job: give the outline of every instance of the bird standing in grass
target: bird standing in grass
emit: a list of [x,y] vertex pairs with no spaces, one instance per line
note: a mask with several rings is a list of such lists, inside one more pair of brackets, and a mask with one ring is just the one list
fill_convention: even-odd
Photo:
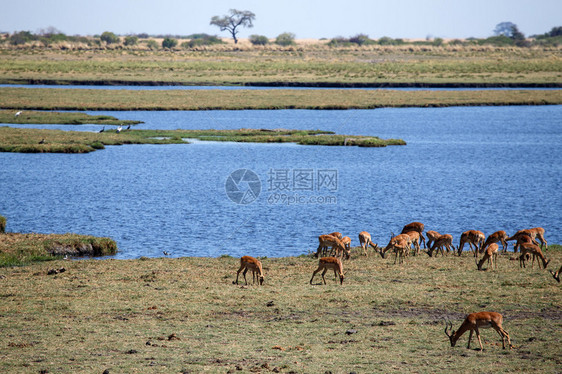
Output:
[[119,127],[118,127],[116,132],[119,133],[121,132],[122,128],[122,127],[120,124]]
[[98,132],[101,133],[105,131],[105,126]]
[[19,117],[22,113],[22,111],[19,111],[15,113],[15,117]]

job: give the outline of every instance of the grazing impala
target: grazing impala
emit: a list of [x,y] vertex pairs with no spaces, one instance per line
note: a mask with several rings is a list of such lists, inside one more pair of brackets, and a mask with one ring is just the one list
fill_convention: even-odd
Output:
[[351,247],[350,248],[351,243],[351,239],[347,236],[346,236],[341,239],[341,240],[344,245],[346,249],[347,250],[349,251]]
[[[542,261],[545,270],[548,264],[549,264],[550,260],[547,261],[541,250],[539,246],[533,243],[521,243],[520,248],[521,254],[519,258],[520,262],[520,267],[526,267],[525,262],[525,257],[527,253],[532,254],[533,256],[533,261],[531,267],[533,266],[534,262],[534,258],[535,256],[539,257]],[[541,264],[537,261],[539,265],[539,269]]]
[[484,255],[481,260],[477,263],[478,270],[482,270],[482,267],[485,261],[488,260],[490,268],[496,268],[497,270],[497,259],[498,251],[499,247],[497,243],[492,243],[484,248]]
[[378,246],[372,242],[371,237],[371,236],[368,232],[364,231],[363,231],[359,233],[359,241],[362,248],[364,252],[365,256],[367,256],[367,247],[370,245],[376,251],[378,250]]
[[335,257],[324,257],[320,259],[318,268],[314,271],[311,279],[309,280],[311,285],[314,277],[318,272],[322,271],[322,275],[323,283],[326,284],[325,276],[326,272],[330,269],[334,271],[336,283],[338,274],[340,279],[340,284],[343,284],[344,278],[343,266],[341,260]]
[[501,230],[493,233],[494,234],[489,235],[485,242],[482,248],[486,248],[490,244],[499,242],[501,243],[503,247],[502,252],[507,252],[508,244],[506,240],[508,237],[505,231]]
[[477,257],[478,253],[481,249],[483,244],[485,241],[485,236],[483,232],[476,230],[469,230],[462,233],[458,250],[458,255],[460,256],[464,247],[465,243],[468,243],[471,250],[474,250],[475,254],[475,257]]
[[336,256],[343,256],[344,252],[348,260],[350,256],[350,251],[346,248],[345,244],[341,240],[334,236],[328,235],[319,235],[319,245],[315,257],[320,257],[320,253],[325,253],[327,248],[330,247],[332,248],[332,251],[336,250]]
[[261,262],[255,258],[250,256],[242,256],[240,262],[240,267],[237,272],[236,281],[232,283],[238,284],[238,278],[241,271],[243,270],[243,277],[247,286],[246,274],[248,270],[252,270],[253,280],[254,284],[257,278],[259,285],[263,285],[264,279],[264,275]]
[[408,224],[403,227],[401,234],[403,234],[410,231],[417,231],[420,235],[420,239],[422,243],[423,241],[424,247],[425,248],[427,248],[425,238],[422,233],[423,233],[424,229],[424,224],[420,222],[412,222]]
[[[547,242],[544,237],[545,230],[540,227],[536,227],[536,228],[520,230],[518,231],[512,236],[506,239],[506,241],[517,240],[523,235],[530,236],[534,244],[538,245],[537,238],[541,241],[541,250],[543,245],[548,249]],[[517,250],[517,246],[514,250],[515,251]]]
[[384,259],[387,251],[392,249],[395,254],[395,260],[394,264],[396,264],[397,260],[401,263],[403,262],[403,258],[409,250],[411,244],[409,235],[404,234],[400,234],[396,236],[392,236],[388,244],[380,253]]
[[[466,331],[470,331],[467,348],[469,350],[473,332],[475,332],[480,346],[480,350],[484,350],[482,344],[480,337],[479,328],[492,328],[498,332],[502,339],[502,348],[505,349],[505,340],[506,337],[511,350],[512,346],[509,335],[502,327],[503,318],[501,314],[494,312],[480,312],[469,314],[457,331],[452,330],[452,324],[450,322],[446,325],[445,332],[450,341],[451,347],[454,347],[457,341]],[[449,334],[448,329],[451,329],[450,333]]]
[[441,254],[444,255],[444,248],[448,251],[446,252],[453,251],[454,253],[454,247],[452,244],[453,239],[452,235],[448,234],[443,234],[438,237],[434,242],[431,248],[427,252],[430,257],[432,257],[433,253],[433,251],[437,249],[439,251],[441,251]]
[[388,245],[383,248],[380,250],[381,257],[385,258],[386,252],[392,249],[394,249],[395,246],[398,241],[407,241],[409,246],[410,242],[410,238],[408,235],[404,234],[394,235],[394,233],[392,233]]
[[331,236],[341,240],[343,235],[339,232],[335,232],[328,234],[324,235],[320,235],[319,238],[320,245],[316,255],[315,256],[315,257],[319,257],[319,249],[322,253],[322,254],[326,254],[327,252],[328,247],[331,247],[333,250],[333,246],[331,244],[323,243],[325,240],[327,236]]
[[427,247],[430,248],[431,248],[432,243],[440,236],[442,235],[436,231],[430,230],[426,232],[426,234],[428,238],[427,243]]

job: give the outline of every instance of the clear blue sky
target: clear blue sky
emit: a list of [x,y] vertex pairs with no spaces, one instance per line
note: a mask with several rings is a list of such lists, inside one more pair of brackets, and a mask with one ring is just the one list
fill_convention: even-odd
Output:
[[95,35],[109,30],[117,34],[139,33],[185,35],[196,33],[216,34],[220,36],[230,36],[208,23],[213,15],[226,15],[229,9],[250,10],[256,14],[254,28],[241,30],[239,37],[247,37],[252,34],[274,37],[284,32],[293,32],[297,38],[348,37],[362,32],[372,38],[387,36],[394,38],[424,38],[428,36],[445,38],[488,37],[498,23],[506,21],[515,23],[525,35],[541,34],[562,25],[562,0],[352,0],[241,0],[237,1],[217,0],[0,0],[0,31],[37,31],[52,26],[69,35]]

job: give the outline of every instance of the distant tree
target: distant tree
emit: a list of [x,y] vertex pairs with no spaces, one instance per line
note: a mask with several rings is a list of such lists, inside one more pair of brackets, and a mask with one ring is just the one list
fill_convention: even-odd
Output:
[[124,41],[124,45],[128,46],[132,46],[137,44],[139,38],[138,37],[134,35],[130,35],[130,36],[125,37]]
[[249,40],[250,41],[252,45],[265,45],[269,43],[269,39],[265,36],[261,35],[257,35],[253,34],[255,35],[250,35]]
[[216,16],[212,17],[210,24],[219,27],[221,32],[226,30],[230,32],[233,38],[235,45],[238,41],[236,35],[238,34],[240,26],[245,27],[252,28],[253,24],[252,22],[255,18],[255,14],[250,11],[241,11],[234,9],[230,9],[229,12],[230,14],[222,17]]
[[367,34],[357,34],[349,39],[349,42],[354,43],[361,46],[366,44],[371,41],[370,40]]
[[117,37],[114,33],[107,31],[106,31],[101,34],[100,39],[108,44],[119,43],[119,37]]
[[294,38],[295,40],[295,33],[286,32],[277,36],[275,43],[279,45],[284,46],[294,45],[295,43]]
[[36,40],[36,38],[31,32],[27,31],[22,31],[15,33],[10,36],[10,44],[15,45],[21,45],[26,43],[30,41]]
[[512,37],[513,29],[513,27],[517,27],[514,23],[510,22],[502,22],[498,24],[497,24],[493,32],[495,36],[499,36],[504,35],[502,36]]
[[175,39],[167,37],[163,40],[162,45],[163,48],[173,48],[178,45],[178,41]]
[[146,41],[146,43],[147,47],[152,50],[157,50],[158,48],[158,44],[154,39],[150,39]]

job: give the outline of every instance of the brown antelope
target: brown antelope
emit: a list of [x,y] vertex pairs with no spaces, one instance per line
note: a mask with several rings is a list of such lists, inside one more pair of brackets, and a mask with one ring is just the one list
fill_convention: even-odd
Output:
[[[484,350],[482,344],[480,337],[479,328],[493,328],[502,337],[502,348],[505,349],[505,340],[506,337],[511,350],[512,346],[508,332],[502,328],[503,317],[501,314],[494,312],[478,312],[469,314],[457,331],[452,330],[452,324],[450,322],[446,325],[445,332],[450,341],[451,347],[454,347],[457,341],[467,330],[470,331],[467,348],[469,350],[473,332],[475,332],[480,346],[480,350]],[[449,334],[448,329],[451,329],[450,333]]]
[[427,252],[430,257],[432,257],[433,253],[434,250],[441,251],[441,254],[444,255],[444,248],[448,251],[446,252],[453,251],[454,253],[454,247],[452,244],[453,239],[452,235],[448,234],[443,234],[438,237],[434,242],[431,248]]
[[372,242],[371,237],[371,236],[368,232],[364,231],[363,231],[359,233],[359,241],[362,248],[365,256],[368,256],[367,251],[367,247],[370,245],[376,251],[378,250],[378,246]]
[[420,222],[412,222],[408,224],[403,227],[401,234],[403,234],[410,231],[417,231],[420,235],[420,239],[422,243],[423,241],[424,247],[425,248],[427,248],[425,238],[422,233],[423,233],[424,229],[424,224]]
[[405,233],[405,234],[409,236],[410,240],[410,242],[413,246],[414,254],[418,255],[421,249],[420,246],[421,235],[419,232],[415,231],[409,231]]
[[252,270],[253,280],[254,284],[257,278],[259,285],[263,285],[264,279],[264,275],[261,262],[255,258],[250,256],[243,256],[240,260],[240,267],[237,272],[236,281],[232,283],[238,284],[238,278],[241,271],[243,270],[243,277],[247,286],[246,274],[248,270]]
[[338,274],[340,279],[340,284],[343,284],[344,278],[343,266],[341,260],[335,257],[324,257],[319,259],[319,264],[318,268],[314,271],[312,276],[310,280],[311,285],[314,277],[318,272],[322,271],[322,275],[323,283],[326,284],[325,276],[326,272],[330,269],[334,271],[336,283]]
[[[518,231],[512,236],[506,239],[506,241],[517,240],[518,240],[521,235],[526,235],[530,236],[534,244],[538,245],[537,238],[541,241],[541,250],[543,245],[545,245],[546,249],[548,249],[547,242],[544,237],[545,230],[544,229],[540,227],[536,227],[536,228],[520,230]],[[514,251],[518,250],[515,246]]]
[[464,247],[465,243],[468,243],[471,250],[474,250],[475,254],[475,257],[477,257],[479,252],[480,251],[485,240],[485,235],[481,231],[475,230],[469,230],[464,232],[463,232],[460,239],[460,243],[458,249],[458,255],[460,256]]
[[319,243],[315,257],[319,258],[321,253],[323,254],[327,252],[327,248],[329,247],[336,250],[337,254],[344,253],[346,254],[346,258],[349,258],[351,252],[346,248],[344,243],[340,239],[336,238],[338,237],[330,235],[321,235],[318,237]]
[[334,236],[341,240],[342,238],[342,234],[339,232],[333,232],[327,235],[329,235]]
[[432,244],[441,234],[435,231],[431,230],[430,230],[426,232],[426,234],[428,238],[427,243],[427,247],[430,248]]
[[491,268],[496,268],[497,270],[497,259],[498,251],[499,247],[497,243],[494,243],[490,244],[484,248],[484,255],[481,260],[477,263],[478,269],[478,270],[482,270],[482,267],[485,261],[488,260],[490,269]]
[[554,272],[551,270],[548,271],[552,274],[552,275],[555,280],[560,283],[560,275],[562,271],[562,265],[558,271]]
[[[521,243],[519,247],[520,247],[521,254],[519,258],[520,262],[520,267],[526,268],[525,261],[525,255],[528,253],[534,256],[538,256],[542,261],[545,270],[550,260],[547,261],[541,250],[539,246],[533,243]],[[534,257],[533,260],[531,267],[533,266],[534,262]],[[540,269],[540,264],[537,259],[537,261]]]
[[346,236],[341,239],[341,240],[347,250],[349,251],[351,247],[350,248],[351,243],[351,239],[347,236]]
[[396,264],[397,260],[401,263],[403,263],[403,258],[409,250],[411,245],[410,238],[408,235],[404,234],[398,234],[400,235],[392,236],[388,244],[380,253],[384,259],[387,251],[391,249],[395,252],[395,260],[394,264]]
[[486,248],[490,244],[499,242],[501,243],[503,247],[502,252],[507,252],[508,244],[506,240],[508,237],[505,231],[501,230],[497,231],[490,235],[488,237],[484,243],[482,248]]

